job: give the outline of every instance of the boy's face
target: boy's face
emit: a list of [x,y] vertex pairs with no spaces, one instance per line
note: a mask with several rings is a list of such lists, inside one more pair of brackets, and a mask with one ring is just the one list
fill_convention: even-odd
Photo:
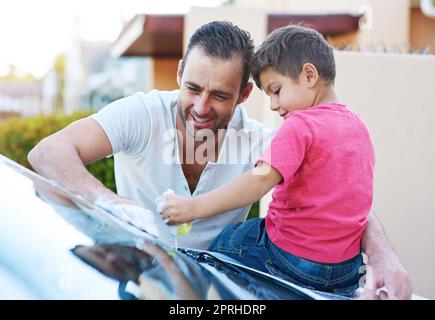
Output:
[[277,72],[272,68],[266,68],[260,75],[260,79],[261,87],[270,98],[271,105],[270,106],[271,110],[278,112],[281,117],[285,118],[289,116],[291,112],[298,110],[302,110],[310,108],[315,98],[312,91],[305,80],[303,72],[300,74],[297,82],[292,79],[288,76],[285,76]]

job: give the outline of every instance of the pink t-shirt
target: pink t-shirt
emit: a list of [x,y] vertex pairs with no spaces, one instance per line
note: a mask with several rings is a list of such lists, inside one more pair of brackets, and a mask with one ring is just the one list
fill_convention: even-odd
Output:
[[322,263],[338,263],[349,259],[359,254],[362,234],[367,224],[367,218],[372,204],[373,192],[374,151],[368,129],[359,117],[344,105],[331,103],[317,105],[309,109],[293,112],[284,122],[266,151],[260,158],[280,172],[284,180],[275,187],[266,218],[266,230],[273,243],[282,249],[297,256]]

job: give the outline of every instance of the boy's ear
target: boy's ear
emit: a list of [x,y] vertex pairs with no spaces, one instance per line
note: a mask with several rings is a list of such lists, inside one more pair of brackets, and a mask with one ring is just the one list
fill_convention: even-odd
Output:
[[319,79],[319,75],[317,69],[313,64],[309,63],[305,63],[302,68],[303,81],[306,83],[309,88],[312,88],[318,83]]
[[179,86],[180,88],[181,86],[181,81],[183,70],[183,61],[184,60],[180,59],[178,64],[177,73],[177,82]]

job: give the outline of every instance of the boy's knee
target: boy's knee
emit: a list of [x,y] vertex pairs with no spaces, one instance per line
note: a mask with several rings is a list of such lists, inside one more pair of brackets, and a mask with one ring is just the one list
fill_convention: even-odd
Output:
[[218,252],[222,251],[218,248],[222,247],[222,244],[228,243],[230,239],[227,237],[230,237],[234,231],[234,230],[240,223],[238,224],[231,224],[225,227],[219,235],[215,238],[207,249],[209,251]]

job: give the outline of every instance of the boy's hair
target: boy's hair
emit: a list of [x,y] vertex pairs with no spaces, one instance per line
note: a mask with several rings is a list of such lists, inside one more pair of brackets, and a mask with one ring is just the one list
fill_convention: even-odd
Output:
[[312,63],[316,68],[320,77],[328,83],[333,84],[335,79],[336,72],[333,48],[328,44],[320,33],[313,29],[299,25],[290,25],[274,30],[259,47],[254,55],[252,65],[252,72],[253,78],[259,88],[261,88],[259,77],[262,72],[270,66],[275,71],[296,81],[300,74],[305,63]]
[[182,70],[184,70],[185,63],[189,53],[196,46],[200,47],[207,56],[215,58],[226,59],[230,59],[237,56],[241,57],[243,65],[243,72],[240,90],[244,89],[248,83],[251,71],[251,63],[254,50],[254,44],[249,33],[228,21],[214,21],[203,25],[197,29],[191,37],[185,54],[183,59]]

